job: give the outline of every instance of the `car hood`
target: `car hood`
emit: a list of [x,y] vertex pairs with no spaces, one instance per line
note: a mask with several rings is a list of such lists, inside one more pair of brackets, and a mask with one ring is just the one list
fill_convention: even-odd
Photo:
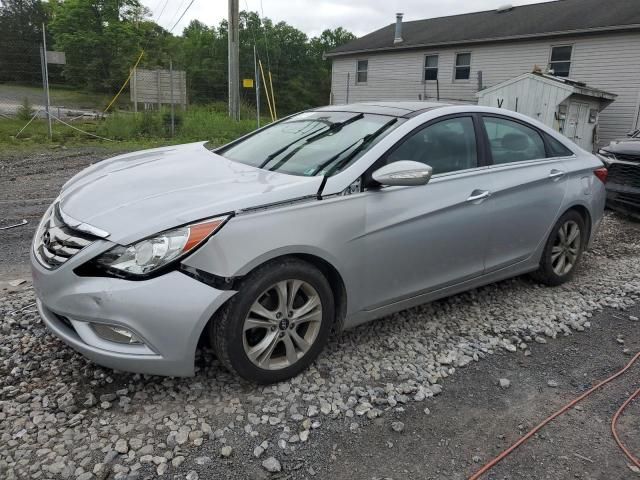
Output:
[[60,209],[68,216],[108,232],[108,239],[116,243],[127,244],[153,234],[176,226],[229,212],[281,202],[317,194],[323,177],[308,177],[288,175],[260,169],[229,160],[206,149],[205,142],[196,143],[136,152],[119,156],[97,163],[76,175],[64,185],[60,197]]
[[603,147],[603,150],[616,154],[636,156],[640,159],[640,138],[626,138],[622,139],[613,140],[608,146]]

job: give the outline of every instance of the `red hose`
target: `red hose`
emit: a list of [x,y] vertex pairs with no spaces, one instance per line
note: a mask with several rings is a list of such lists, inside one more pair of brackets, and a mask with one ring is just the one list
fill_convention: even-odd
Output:
[[[492,460],[486,464],[470,477],[469,480],[477,480],[484,474],[490,470],[517,448],[524,443],[546,425],[557,417],[561,415],[591,394],[624,373],[627,370],[640,358],[640,352],[638,352],[625,367],[613,375],[602,381],[587,391],[564,406],[559,410],[548,417],[522,437],[516,442]],[[627,456],[640,468],[640,463],[637,458],[632,455],[620,441],[615,430],[615,423],[619,415],[626,407],[639,393],[640,389],[626,401],[614,416],[612,424],[612,431],[617,442]]]
[[629,459],[640,469],[640,460],[631,453],[621,441],[618,435],[616,430],[616,426],[618,418],[626,407],[640,394],[640,387],[637,391],[628,398],[616,412],[612,419],[611,428],[612,433],[614,438],[616,442],[620,448]]

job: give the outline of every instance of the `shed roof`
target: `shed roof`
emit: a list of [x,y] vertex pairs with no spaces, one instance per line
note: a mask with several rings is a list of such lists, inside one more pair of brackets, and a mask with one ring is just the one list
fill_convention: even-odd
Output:
[[615,99],[617,95],[606,91],[589,86],[582,82],[576,81],[571,79],[558,77],[548,74],[533,72],[518,76],[484,89],[477,93],[476,96],[479,97],[495,91],[517,82],[531,78],[538,81],[553,85],[573,94],[577,94],[601,99],[610,102]]
[[637,0],[557,0],[547,2],[514,7],[513,9],[501,12],[494,10],[413,21],[403,22],[402,42],[394,45],[395,24],[391,24],[328,52],[327,57],[374,51],[391,51],[415,48],[472,43],[481,43],[550,36],[591,33],[618,30],[640,30],[640,9]]

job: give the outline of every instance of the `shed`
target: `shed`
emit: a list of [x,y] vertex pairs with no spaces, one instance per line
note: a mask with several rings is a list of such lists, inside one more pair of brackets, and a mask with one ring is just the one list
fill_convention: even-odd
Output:
[[476,93],[479,105],[503,108],[527,115],[558,131],[588,151],[592,151],[597,143],[598,114],[615,99],[617,95],[590,87],[583,83],[567,78],[562,78],[534,71],[510,79]]

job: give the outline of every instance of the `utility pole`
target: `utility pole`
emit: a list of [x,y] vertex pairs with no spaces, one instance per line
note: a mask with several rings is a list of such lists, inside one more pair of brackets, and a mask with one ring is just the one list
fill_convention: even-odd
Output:
[[229,116],[234,120],[238,121],[240,118],[240,94],[239,83],[240,79],[239,70],[239,0],[228,0],[229,11],[228,24],[228,73],[229,95]]
[[42,70],[45,108],[48,124],[48,135],[50,140],[52,140],[52,127],[50,111],[50,98],[48,76],[48,64],[47,53],[46,34],[45,25],[43,22],[42,27],[43,40],[41,54]]
[[257,61],[257,55],[256,46],[254,43],[254,71],[255,81],[256,103],[256,107],[257,127],[260,128],[260,79]]

